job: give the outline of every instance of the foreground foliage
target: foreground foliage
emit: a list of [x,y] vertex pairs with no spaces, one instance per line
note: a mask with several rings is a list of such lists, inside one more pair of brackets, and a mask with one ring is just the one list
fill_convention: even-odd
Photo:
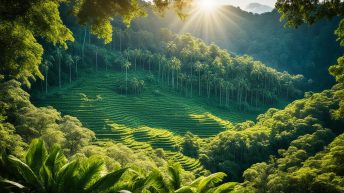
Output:
[[237,183],[227,183],[217,186],[227,174],[221,173],[217,173],[206,177],[202,176],[186,186],[182,186],[181,171],[180,166],[175,164],[168,167],[168,171],[166,177],[156,169],[147,174],[128,168],[119,168],[111,172],[107,172],[103,160],[98,157],[92,157],[85,159],[75,158],[70,161],[66,158],[57,146],[50,149],[48,153],[43,140],[38,139],[34,139],[31,143],[25,157],[25,162],[11,155],[9,156],[3,153],[0,160],[0,172],[1,170],[0,182],[2,185],[0,189],[3,192],[35,192],[39,193],[50,192],[63,193],[74,192],[90,192],[94,193],[99,192],[115,192],[127,190],[134,192],[159,192],[163,193],[172,192],[182,192],[199,193],[216,192],[218,193],[231,191]]

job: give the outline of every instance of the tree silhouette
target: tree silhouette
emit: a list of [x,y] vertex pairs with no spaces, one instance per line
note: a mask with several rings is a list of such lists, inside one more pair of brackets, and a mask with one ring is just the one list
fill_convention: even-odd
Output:
[[57,60],[58,64],[58,70],[59,84],[59,88],[61,88],[61,66],[62,52],[58,46],[55,51],[55,56]]
[[122,66],[125,70],[125,75],[126,89],[126,93],[127,95],[128,87],[128,69],[130,68],[131,64],[128,60],[125,60],[122,64]]

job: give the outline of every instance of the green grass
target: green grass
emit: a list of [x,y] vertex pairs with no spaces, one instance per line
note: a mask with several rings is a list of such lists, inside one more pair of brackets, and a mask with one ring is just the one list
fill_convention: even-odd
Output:
[[[192,98],[187,98],[179,95],[175,92],[165,90],[155,84],[146,82],[146,88],[143,94],[139,96],[126,96],[115,92],[116,85],[123,77],[123,73],[99,73],[90,76],[86,79],[80,80],[67,88],[60,90],[55,89],[46,96],[33,98],[33,102],[39,106],[45,106],[49,105],[53,106],[63,113],[78,117],[83,123],[87,127],[93,130],[98,130],[112,123],[122,124],[126,126],[136,128],[144,126],[155,128],[165,128],[176,134],[183,134],[188,131],[203,137],[207,137],[212,136],[226,129],[225,125],[217,120],[222,119],[236,123],[255,118],[257,114],[249,114],[241,112],[231,111],[219,108],[213,107],[204,103],[205,99],[196,97]],[[81,100],[84,93],[90,100]],[[154,95],[154,90],[159,90],[160,96]],[[101,96],[102,100],[96,100],[97,95]],[[144,76],[141,74],[135,74],[138,76]]]
[[245,113],[232,110],[231,111],[209,105],[207,105],[207,99],[198,97],[188,98],[182,96],[178,93],[161,87],[156,83],[150,83],[144,73],[133,73],[129,76],[135,76],[141,79],[145,79],[145,91],[139,96],[127,96],[116,92],[119,82],[124,79],[124,73],[114,72],[108,73],[104,72],[88,75],[88,76],[75,82],[71,85],[67,85],[62,89],[55,88],[47,94],[33,95],[33,102],[39,106],[53,106],[64,114],[68,114],[76,117],[81,120],[84,126],[93,130],[99,140],[113,140],[124,144],[137,151],[144,149],[149,151],[158,148],[162,148],[167,153],[168,159],[180,162],[185,169],[193,171],[204,169],[198,160],[185,156],[178,152],[178,146],[181,140],[181,136],[188,131],[205,138],[213,136],[227,129],[231,122],[236,123],[244,121],[248,119],[252,120],[256,117],[257,113]]

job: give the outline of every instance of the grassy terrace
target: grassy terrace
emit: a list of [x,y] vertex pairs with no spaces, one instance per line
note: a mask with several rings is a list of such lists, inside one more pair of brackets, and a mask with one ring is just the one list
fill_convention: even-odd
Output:
[[[71,115],[80,119],[85,126],[95,131],[98,139],[105,140],[113,140],[124,144],[136,150],[144,149],[151,150],[154,148],[163,148],[170,160],[175,160],[181,163],[186,170],[198,170],[202,168],[198,160],[185,156],[178,152],[178,146],[181,140],[181,135],[189,131],[201,137],[211,137],[222,131],[224,131],[229,124],[245,121],[247,119],[253,119],[257,115],[226,110],[207,105],[207,99],[196,97],[192,98],[188,98],[181,96],[176,92],[161,88],[157,83],[151,82],[141,73],[133,73],[128,76],[132,77],[134,76],[145,80],[145,91],[139,96],[127,96],[116,92],[119,82],[124,79],[124,73],[113,73],[99,72],[99,73],[88,75],[87,79],[82,79],[60,90],[55,88],[47,95],[34,95],[33,100],[36,105],[41,106],[53,106],[63,113]],[[156,95],[157,89],[160,94]]]

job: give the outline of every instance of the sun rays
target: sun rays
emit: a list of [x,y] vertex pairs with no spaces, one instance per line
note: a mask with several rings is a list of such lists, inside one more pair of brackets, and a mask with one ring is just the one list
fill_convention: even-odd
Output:
[[218,9],[220,5],[218,2],[219,1],[209,0],[198,0],[200,1],[196,1],[196,6],[200,9],[205,12],[213,12],[217,11],[217,7]]
[[[242,31],[239,26],[235,23],[231,17],[239,17],[234,13],[230,13],[227,5],[222,3],[218,0],[196,0],[193,5],[188,12],[188,16],[184,22],[183,20],[183,27],[179,29],[178,33],[192,33],[201,38],[208,43],[215,42],[227,41],[230,35],[225,29],[228,25],[232,26],[233,30],[238,31]],[[175,23],[181,23],[177,18]]]

